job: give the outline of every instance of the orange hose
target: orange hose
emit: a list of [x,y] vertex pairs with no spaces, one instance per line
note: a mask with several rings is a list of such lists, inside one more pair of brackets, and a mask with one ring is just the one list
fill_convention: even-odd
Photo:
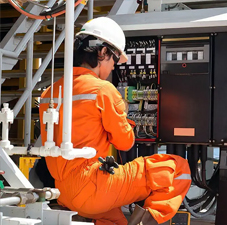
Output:
[[[12,0],[8,0],[11,5],[18,11],[22,14],[29,17],[29,18],[36,19],[42,19],[40,20],[50,19],[54,17],[56,17],[65,13],[65,10],[59,12],[52,15],[40,16],[32,14],[29,13],[20,8],[19,5]],[[74,8],[75,7],[80,4],[83,0],[79,0],[74,4]]]

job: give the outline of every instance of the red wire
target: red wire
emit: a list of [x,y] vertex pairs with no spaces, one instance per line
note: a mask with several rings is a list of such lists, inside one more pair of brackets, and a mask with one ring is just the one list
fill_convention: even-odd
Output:
[[[52,15],[40,16],[32,14],[29,13],[20,8],[13,0],[8,0],[11,5],[18,11],[22,14],[29,17],[29,18],[36,19],[42,19],[40,20],[50,19],[54,17],[56,17],[65,13],[65,10],[59,12]],[[75,7],[80,4],[83,0],[79,0],[74,4],[74,8]]]
[[120,150],[117,150],[120,158],[121,163],[123,166],[123,162],[120,152]]

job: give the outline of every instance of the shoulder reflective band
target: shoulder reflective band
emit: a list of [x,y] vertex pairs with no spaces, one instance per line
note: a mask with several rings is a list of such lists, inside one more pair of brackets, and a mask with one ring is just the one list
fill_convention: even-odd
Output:
[[82,94],[78,95],[74,95],[72,98],[73,101],[82,100],[95,100],[97,96],[97,94]]
[[181,180],[179,179],[186,180],[191,180],[191,175],[189,174],[184,174],[180,175],[180,176],[175,178],[175,180],[177,179]]
[[[95,100],[97,96],[97,94],[79,94],[81,95],[76,95],[72,96],[72,101],[83,100]],[[41,105],[43,103],[48,103],[50,102],[50,98],[42,98],[40,101]],[[54,103],[58,103],[58,98],[53,98],[54,102]],[[63,98],[62,101],[63,103]]]

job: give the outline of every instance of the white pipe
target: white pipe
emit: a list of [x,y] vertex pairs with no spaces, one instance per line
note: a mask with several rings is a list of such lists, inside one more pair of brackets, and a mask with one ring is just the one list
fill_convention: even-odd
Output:
[[[32,81],[33,63],[33,34],[27,45],[27,53],[26,72],[26,89],[27,87],[30,91],[32,88]],[[30,95],[27,100],[25,106],[25,121],[24,140],[24,146],[28,146],[29,142],[30,144],[31,136],[31,113],[32,103],[31,105],[32,100],[32,96]]]
[[[46,112],[44,112],[43,117],[43,123],[46,124],[47,128],[47,140],[44,145],[46,149],[47,149],[51,148],[55,146],[55,142],[53,141],[54,131],[54,123],[58,124],[59,118],[59,112],[57,112],[55,108],[48,108]],[[51,102],[50,104],[52,104]]]
[[89,0],[88,3],[88,21],[92,19],[93,19],[93,12],[94,4],[94,0]]
[[2,124],[2,140],[3,142],[6,141],[8,142],[9,140],[8,141],[9,127],[9,123],[7,121],[3,121]]
[[[41,147],[35,147],[31,148],[30,153],[32,155],[37,155],[47,157],[47,156],[56,157],[61,156],[69,160],[76,158],[92,158],[96,155],[96,151],[94,148],[86,147],[85,147],[81,149],[77,148],[71,149],[69,149],[73,151],[69,151],[65,152],[65,149],[59,148],[58,146],[54,146],[50,148],[47,148],[43,146]],[[13,149],[12,150],[13,152]]]
[[[13,205],[18,205],[21,201],[20,197],[7,197],[5,198],[0,198],[0,206]],[[52,194],[50,193],[52,192],[47,191],[46,194],[45,198],[48,199],[50,198]]]
[[[36,155],[46,157],[48,156],[55,157],[61,156],[69,160],[71,159],[78,158],[92,158],[96,155],[96,151],[94,148],[86,147],[85,147],[81,149],[77,148],[71,149],[73,151],[69,151],[65,152],[65,149],[62,149],[56,146],[51,147],[49,148],[46,146],[43,146],[39,147],[32,147],[29,152],[30,155]],[[27,147],[13,147],[12,149],[4,148],[5,153],[8,155],[27,155]]]
[[[34,192],[35,194],[35,189],[33,188],[14,188],[6,186],[5,188],[4,186],[4,192],[8,194],[12,194],[16,192],[23,193]],[[44,190],[45,192],[45,198],[48,199],[52,197],[52,192],[57,193],[55,192],[59,192],[59,190],[54,188],[50,188],[52,189],[46,191],[43,188],[43,192]],[[12,197],[14,197],[13,195]]]
[[64,65],[64,98],[63,103],[64,101],[63,108],[63,128],[61,148],[68,150],[72,150],[73,146],[71,142],[72,117],[72,90],[73,68],[73,54],[74,32],[74,0],[67,0],[66,3],[65,24],[66,35],[65,38],[65,44]]
[[15,205],[19,204],[21,200],[20,199],[19,197],[8,197],[6,198],[0,198],[0,206],[11,205]]
[[18,155],[27,155],[27,147],[13,147],[12,149],[6,148],[4,146],[4,150],[7,154],[8,155],[15,155],[13,154]]
[[[53,142],[54,130],[54,123],[52,122],[48,122],[47,127],[47,142],[51,142],[52,143]],[[52,109],[48,108],[47,112],[48,112]]]

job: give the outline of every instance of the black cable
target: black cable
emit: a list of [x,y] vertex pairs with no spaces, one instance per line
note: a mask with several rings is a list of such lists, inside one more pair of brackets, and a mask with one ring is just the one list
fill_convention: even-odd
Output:
[[188,152],[187,156],[189,165],[191,170],[191,174],[192,180],[195,184],[197,186],[203,189],[205,189],[204,184],[203,186],[202,182],[199,177],[199,170],[198,166],[199,154],[199,146],[195,145],[192,145],[192,146],[188,148]]
[[199,212],[205,209],[210,205],[213,200],[216,200],[214,199],[215,197],[214,193],[213,195],[210,195],[207,200],[207,201],[204,202],[199,208],[195,209],[194,208],[194,212],[198,213]]
[[[219,171],[220,160],[219,163],[215,169],[215,170],[212,176],[208,182],[206,181],[208,180],[204,179],[205,175],[203,174],[202,180],[204,183],[204,180],[209,188],[209,189],[204,192],[201,196],[196,198],[197,199],[190,199],[186,196],[183,202],[185,207],[194,217],[201,218],[210,214],[215,210],[217,201],[216,196],[217,191],[218,193],[217,183],[218,185]],[[202,166],[204,166],[204,162],[202,164],[202,161],[206,161],[205,159],[206,159],[204,152],[202,152],[201,156],[201,162]],[[197,165],[196,171],[197,175],[196,182],[200,179],[199,176],[198,166]],[[204,212],[200,212],[205,209],[208,211]],[[191,160],[191,166],[194,164]],[[192,166],[193,173],[195,170]],[[200,205],[195,208],[195,206],[199,204]],[[191,156],[189,152],[189,154],[189,159]],[[206,208],[210,205],[209,209]],[[203,168],[203,172],[204,174],[204,170]],[[194,205],[194,209],[193,208]]]
[[193,199],[189,199],[187,196],[185,197],[190,207],[192,207],[199,204],[201,202],[206,201],[210,194],[208,191],[205,191],[201,196]]
[[173,9],[177,7],[178,3],[177,3],[173,6],[168,6],[168,10]]
[[42,16],[50,16],[51,15],[65,10],[66,6],[66,2],[63,3],[65,4],[61,6],[52,10],[51,8],[51,10],[47,10],[40,13],[39,15]]
[[183,201],[185,207],[188,211],[189,213],[190,211],[191,215],[197,218],[201,218],[211,214],[213,213],[216,207],[217,199],[216,201],[216,197],[215,199],[211,206],[206,212],[202,213],[200,212],[196,213],[188,204],[187,200],[185,198]]
[[64,0],[60,0],[56,2],[51,8],[51,10],[56,9],[58,7],[62,6],[64,4]]
[[207,147],[205,146],[201,146],[200,151],[200,156],[202,168],[202,183],[205,188],[210,191],[213,192],[213,190],[208,186],[206,178],[206,169],[207,153]]

